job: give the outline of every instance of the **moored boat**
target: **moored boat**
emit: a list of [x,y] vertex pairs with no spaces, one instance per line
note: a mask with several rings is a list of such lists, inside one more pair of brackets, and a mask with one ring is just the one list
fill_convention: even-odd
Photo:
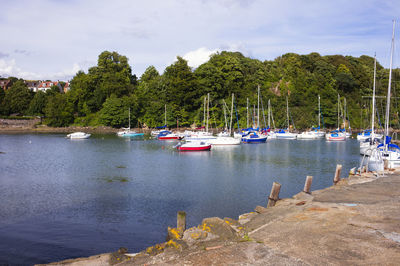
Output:
[[173,133],[169,131],[165,131],[161,132],[157,137],[159,140],[181,140],[183,137],[182,136],[175,133]]
[[242,142],[245,143],[265,143],[268,137],[268,136],[260,134],[256,132],[252,132],[247,135],[242,137]]
[[210,151],[212,146],[212,145],[203,141],[191,141],[183,144],[181,143],[176,146],[177,150],[180,151]]
[[75,132],[70,134],[69,135],[68,133],[67,138],[74,139],[86,139],[90,137],[91,135],[91,134],[83,132]]

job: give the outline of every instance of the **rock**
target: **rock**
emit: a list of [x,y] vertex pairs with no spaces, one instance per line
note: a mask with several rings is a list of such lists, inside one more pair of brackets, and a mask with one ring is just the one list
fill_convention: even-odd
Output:
[[248,222],[254,217],[259,214],[255,212],[250,212],[252,213],[246,213],[239,216],[239,220],[238,220],[241,225],[242,225]]
[[255,212],[260,213],[265,213],[267,210],[267,208],[260,206],[256,206],[255,211]]
[[200,229],[207,232],[207,233],[211,233],[215,235],[217,235],[220,240],[230,240],[238,238],[238,236],[236,232],[230,225],[220,218],[216,217],[211,217],[213,218],[207,218],[203,219],[202,224]]
[[198,242],[201,242],[213,240],[218,238],[218,236],[204,230],[202,230],[201,226],[197,227],[194,227],[190,228],[184,232],[183,238],[182,238],[188,245],[192,245]]
[[168,232],[167,236],[166,241],[173,240],[181,240],[183,235],[182,229],[180,228],[174,228],[168,227]]

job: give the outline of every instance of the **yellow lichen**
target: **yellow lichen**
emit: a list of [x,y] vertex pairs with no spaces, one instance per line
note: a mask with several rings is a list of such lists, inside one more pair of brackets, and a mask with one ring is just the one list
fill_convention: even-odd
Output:
[[208,226],[207,225],[205,222],[202,226],[199,226],[199,230],[200,229],[207,232],[211,232],[211,228],[209,227],[212,225]]
[[169,228],[169,231],[175,239],[179,239],[177,240],[181,239],[181,235],[178,229],[176,228]]
[[152,247],[148,247],[146,250],[146,253],[150,254],[150,252],[151,254],[153,250],[153,246],[150,246]]
[[201,234],[200,232],[198,233],[193,233],[191,234],[191,238],[196,240],[200,238]]
[[229,225],[231,225],[231,223],[227,220],[224,221]]
[[175,249],[179,249],[181,246],[181,245],[176,243],[175,241],[171,240],[170,239],[167,243],[167,246],[177,248]]

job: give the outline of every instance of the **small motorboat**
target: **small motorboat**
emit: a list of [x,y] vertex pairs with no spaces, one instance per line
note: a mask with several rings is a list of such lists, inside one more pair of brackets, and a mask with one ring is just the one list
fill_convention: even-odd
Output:
[[181,143],[176,146],[178,151],[210,151],[212,145],[203,141],[192,141],[182,144]]
[[69,135],[68,133],[67,138],[74,139],[86,139],[90,137],[91,135],[91,134],[83,132],[75,132],[70,134]]

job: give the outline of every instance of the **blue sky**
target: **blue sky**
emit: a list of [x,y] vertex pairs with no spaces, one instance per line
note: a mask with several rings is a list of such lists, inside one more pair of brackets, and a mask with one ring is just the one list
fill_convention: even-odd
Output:
[[[372,56],[376,51],[378,61],[388,68],[389,63],[392,20],[400,18],[400,1],[337,0],[333,1],[291,0],[269,1],[245,0],[150,0],[144,1],[124,0],[0,0],[1,13],[0,20],[0,77],[15,76],[27,79],[69,80],[80,69],[87,71],[88,67],[96,65],[98,56],[103,50],[115,51],[128,57],[134,73],[140,77],[148,66],[153,65],[162,73],[167,66],[173,63],[178,55],[188,60],[190,66],[195,67],[206,61],[211,53],[224,50],[238,51],[250,57],[262,60],[272,60],[281,55],[290,52],[302,54],[317,52],[322,55],[335,54],[358,56],[365,54]],[[400,24],[395,32],[400,34]],[[397,58],[399,53],[395,53],[395,67]]]

